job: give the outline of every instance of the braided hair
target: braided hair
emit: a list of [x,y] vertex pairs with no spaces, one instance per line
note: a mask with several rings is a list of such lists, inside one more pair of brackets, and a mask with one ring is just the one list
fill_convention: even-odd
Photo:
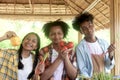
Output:
[[[34,75],[35,68],[38,62],[39,53],[40,43],[40,37],[38,36],[39,35],[33,32],[28,33],[24,38],[23,37],[22,43],[26,37],[31,34],[34,34],[37,38],[37,43],[38,41],[37,45],[37,49],[33,51],[35,51],[35,56],[33,64],[33,68],[31,72],[28,76],[27,78],[29,79],[32,78],[33,74]],[[22,55],[21,57],[23,47],[21,43],[19,50],[18,48],[18,69],[23,69],[24,67],[24,66],[21,61],[22,59]]]

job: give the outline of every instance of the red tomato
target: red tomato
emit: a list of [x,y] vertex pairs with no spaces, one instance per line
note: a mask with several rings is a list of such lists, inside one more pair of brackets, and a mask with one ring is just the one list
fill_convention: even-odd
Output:
[[61,50],[65,50],[68,49],[67,46],[63,46]]
[[44,48],[43,49],[46,54],[49,50],[48,47],[46,47]]
[[59,43],[60,47],[62,47],[66,44],[65,43],[64,41],[60,41]]
[[68,50],[69,48],[73,48],[74,46],[73,42],[68,42],[67,45]]

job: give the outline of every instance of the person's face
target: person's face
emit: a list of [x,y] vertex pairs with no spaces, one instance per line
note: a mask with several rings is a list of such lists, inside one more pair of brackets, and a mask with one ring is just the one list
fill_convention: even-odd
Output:
[[51,27],[49,35],[50,40],[54,43],[55,43],[55,44],[60,42],[63,38],[64,35],[62,30],[60,26],[55,26]]
[[80,29],[83,34],[87,37],[91,37],[95,35],[94,34],[95,29],[93,23],[89,21],[87,21],[83,22],[80,26],[81,26]]
[[38,43],[36,35],[32,34],[29,34],[29,35],[25,37],[22,44],[23,48],[24,49],[29,51],[33,51],[33,50],[37,49],[37,43]]

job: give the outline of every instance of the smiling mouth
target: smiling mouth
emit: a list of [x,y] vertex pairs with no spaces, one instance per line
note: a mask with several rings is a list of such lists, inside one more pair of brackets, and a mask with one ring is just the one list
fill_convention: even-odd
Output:
[[32,47],[32,44],[26,44],[27,47]]

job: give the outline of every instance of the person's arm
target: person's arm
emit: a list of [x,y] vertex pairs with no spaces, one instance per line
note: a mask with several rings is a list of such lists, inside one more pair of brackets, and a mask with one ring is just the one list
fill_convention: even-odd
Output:
[[104,40],[99,40],[100,44],[101,44],[104,51],[105,57],[104,55],[105,67],[105,72],[108,72],[109,73],[114,66],[115,65],[115,61],[113,56],[114,54],[113,53],[115,52],[113,52],[115,48],[113,43],[112,45],[111,43],[110,47],[109,44]]
[[[91,72],[88,72],[91,70],[88,70],[87,65],[92,66],[89,64],[91,63],[87,64],[86,61],[86,60],[90,60],[89,59],[88,55],[85,53],[84,54],[85,50],[84,52],[83,47],[78,46],[76,49],[76,55],[77,61],[78,69],[80,73],[81,78],[82,77],[89,78],[91,77]],[[89,62],[91,61],[87,61]]]
[[75,80],[75,79],[77,75],[77,68],[74,66],[72,64],[68,56],[69,55],[67,55],[64,61],[65,67],[65,69],[67,73],[71,80]]
[[41,80],[48,80],[53,74],[62,61],[63,60],[59,57],[50,65],[52,66],[50,66],[46,69],[45,70],[41,75]]
[[115,48],[114,44],[111,44],[108,48],[109,57],[112,61],[113,57]]
[[1,38],[0,36],[0,42],[6,39],[2,36]]
[[105,68],[106,66],[107,70],[110,70],[114,67],[115,63],[114,56],[111,60],[108,53],[107,55],[106,53],[105,60]]
[[11,31],[6,32],[1,38],[0,36],[0,42],[4,40],[10,39],[11,37],[16,36],[15,32]]
[[[40,79],[43,80],[48,80],[50,77],[51,79],[51,77],[54,73],[55,71],[63,60],[60,54],[59,54],[55,61],[47,68],[45,68],[44,72],[40,75]],[[44,53],[42,49],[41,48],[39,55],[39,56],[43,56],[44,58]],[[47,76],[46,77],[46,75],[47,75]]]
[[[114,57],[113,56],[113,52],[109,53],[109,51],[105,56],[105,67],[107,72],[108,70],[108,72],[114,67],[115,63]],[[112,55],[111,56],[111,54],[112,54]]]

